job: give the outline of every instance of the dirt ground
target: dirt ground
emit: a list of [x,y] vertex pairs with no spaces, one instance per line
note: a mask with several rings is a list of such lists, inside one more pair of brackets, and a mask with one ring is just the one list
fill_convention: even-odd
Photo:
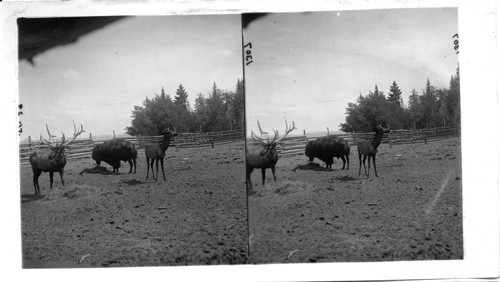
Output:
[[48,173],[43,173],[39,180],[42,195],[34,196],[31,165],[21,165],[21,203],[23,264],[25,268],[46,267],[101,267],[223,264],[242,264],[248,262],[248,239],[244,152],[244,142],[205,148],[182,149],[168,148],[165,163],[166,182],[160,176],[157,183],[151,177],[146,181],[146,162],[143,150],[139,150],[137,174],[128,174],[129,165],[123,162],[119,173],[111,173],[112,168],[103,162],[99,168],[92,159],[68,160],[65,170],[65,187],[63,187],[58,174],[54,174],[54,187],[51,191]]
[[325,164],[317,159],[311,165],[304,155],[281,158],[277,165],[277,183],[272,182],[272,174],[268,170],[266,184],[262,187],[260,171],[253,172],[252,178],[257,194],[249,197],[250,263],[346,262],[410,260],[463,259],[461,148],[459,137],[424,144],[396,145],[390,148],[388,144],[380,145],[377,156],[378,179],[373,172],[373,166],[369,179],[362,173],[358,179],[359,164],[356,147],[351,149],[350,169],[341,171],[342,161],[336,158],[332,169],[325,169]]
[[[181,149],[168,148],[165,164],[167,181],[147,179],[143,150],[139,151],[137,174],[128,174],[129,166],[123,162],[119,174],[111,173],[111,166],[96,167],[92,159],[69,160],[65,170],[66,187],[62,187],[59,176],[55,175],[54,189],[49,189],[49,173],[42,174],[40,181],[42,195],[34,197],[31,166],[21,165],[21,203],[23,264],[25,268],[44,267],[104,267],[263,263],[334,262],[452,259],[463,259],[461,156],[459,137],[425,144],[397,145],[390,148],[386,143],[380,146],[377,154],[378,178],[374,176],[373,167],[369,179],[363,174],[358,178],[357,148],[352,148],[350,170],[341,171],[342,162],[336,158],[332,169],[325,169],[325,164],[316,159],[310,164],[304,155],[280,158],[277,167],[277,183],[272,182],[272,174],[268,170],[266,184],[262,187],[260,171],[254,171],[252,176],[254,188],[258,193],[248,198],[249,231],[247,227],[247,204],[245,182],[244,143],[240,142],[213,148]],[[250,252],[246,249],[250,242]]]

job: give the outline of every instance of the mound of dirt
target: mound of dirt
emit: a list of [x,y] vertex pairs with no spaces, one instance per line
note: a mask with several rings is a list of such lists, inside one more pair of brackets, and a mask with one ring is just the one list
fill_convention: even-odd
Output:
[[62,194],[62,197],[70,199],[72,199],[87,196],[94,194],[97,192],[97,188],[92,186],[86,185],[80,185],[76,186],[72,189],[67,191]]
[[309,162],[308,164],[302,165],[300,164],[295,167],[292,171],[302,170],[306,170],[317,171],[330,170],[323,167],[318,163],[313,162]]
[[311,184],[303,182],[297,181],[283,181],[276,186],[279,186],[275,189],[275,193],[282,195],[283,195],[304,191],[310,190],[314,187]]
[[113,174],[113,172],[109,170],[105,167],[97,165],[95,167],[91,168],[87,168],[82,170],[79,174],[79,175],[90,174]]
[[78,185],[70,186],[69,189],[63,189],[65,190],[58,189],[54,189],[49,192],[50,193],[45,194],[42,200],[45,201],[52,201],[57,200],[62,198],[73,199],[88,196],[95,194],[96,194],[97,190],[97,188],[93,186],[85,185],[82,184]]

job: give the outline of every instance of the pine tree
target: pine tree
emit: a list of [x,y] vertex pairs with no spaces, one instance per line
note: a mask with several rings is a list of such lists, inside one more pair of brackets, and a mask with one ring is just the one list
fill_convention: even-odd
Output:
[[187,93],[181,83],[176,91],[176,95],[174,100],[174,104],[181,107],[182,108],[188,110],[189,108],[188,94]]
[[388,101],[395,104],[399,106],[402,106],[402,96],[401,98],[402,93],[399,87],[395,81],[394,81],[390,89],[388,96]]

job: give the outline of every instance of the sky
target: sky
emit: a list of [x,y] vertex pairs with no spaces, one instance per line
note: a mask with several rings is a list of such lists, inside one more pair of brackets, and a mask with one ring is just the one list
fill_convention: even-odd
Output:
[[455,75],[458,64],[458,56],[455,50],[452,36],[458,32],[457,8],[408,9],[372,10],[269,14],[254,21],[243,31],[245,44],[252,42],[252,62],[245,67],[247,134],[252,130],[258,132],[257,119],[265,131],[272,132],[272,128],[284,132],[286,118],[288,122],[294,121],[297,128],[292,134],[299,134],[316,131],[338,131],[340,124],[345,122],[345,110],[349,102],[355,102],[359,94],[366,95],[376,87],[387,95],[394,80],[401,89],[404,103],[408,106],[408,96],[413,88],[421,94],[428,78],[435,87],[448,88],[451,76]]
[[189,104],[194,105],[195,98],[200,93],[207,97],[215,81],[219,88],[228,91],[235,91],[237,80],[243,78],[241,50],[241,19],[239,15],[217,15],[213,16],[153,16],[131,17],[120,20],[79,38],[76,43],[54,48],[35,57],[33,66],[25,61],[19,61],[19,99],[23,106],[23,113],[20,117],[23,127],[22,140],[30,136],[37,141],[41,132],[46,139],[45,123],[49,126],[51,133],[60,138],[62,131],[67,137],[73,134],[73,119],[77,125],[82,124],[86,132],[81,137],[104,135],[123,134],[126,127],[131,125],[131,113],[135,105],[141,105],[145,98],[160,94],[162,86],[168,95],[174,98],[176,90],[181,83],[188,93]]

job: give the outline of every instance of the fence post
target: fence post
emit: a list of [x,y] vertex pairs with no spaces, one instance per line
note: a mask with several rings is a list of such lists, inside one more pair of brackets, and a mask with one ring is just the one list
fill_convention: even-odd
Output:
[[31,136],[28,136],[28,144],[31,145]]
[[327,126],[327,135],[329,135],[329,128]]
[[113,129],[113,138],[115,138],[115,131]]

